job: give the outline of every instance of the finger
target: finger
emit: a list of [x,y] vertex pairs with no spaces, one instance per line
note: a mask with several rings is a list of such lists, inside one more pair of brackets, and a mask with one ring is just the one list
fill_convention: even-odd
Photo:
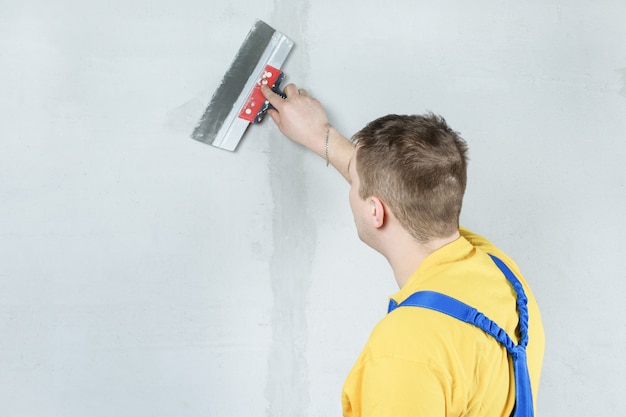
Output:
[[287,97],[293,96],[294,95],[298,95],[298,91],[297,87],[293,84],[288,84],[284,89],[283,91]]
[[267,113],[271,117],[275,124],[279,126],[281,121],[279,112],[277,110],[273,109],[269,109]]
[[299,96],[300,95],[309,97],[308,96],[308,94],[306,90],[304,89],[298,89]]

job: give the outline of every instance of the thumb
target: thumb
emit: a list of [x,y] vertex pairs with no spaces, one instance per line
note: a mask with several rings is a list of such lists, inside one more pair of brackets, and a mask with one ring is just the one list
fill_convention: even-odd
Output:
[[[278,109],[280,105],[283,101],[283,98],[270,89],[269,86],[265,85],[261,85],[261,91],[270,104],[275,108]],[[271,117],[274,119],[274,116]],[[270,114],[272,113],[270,110]]]

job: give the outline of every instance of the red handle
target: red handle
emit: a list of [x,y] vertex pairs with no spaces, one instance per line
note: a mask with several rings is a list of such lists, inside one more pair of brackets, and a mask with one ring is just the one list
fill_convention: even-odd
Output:
[[265,98],[260,89],[261,85],[267,85],[271,88],[273,88],[281,74],[280,70],[269,65],[266,65],[261,75],[255,84],[252,91],[245,102],[240,112],[238,117],[252,123],[255,119],[265,103]]

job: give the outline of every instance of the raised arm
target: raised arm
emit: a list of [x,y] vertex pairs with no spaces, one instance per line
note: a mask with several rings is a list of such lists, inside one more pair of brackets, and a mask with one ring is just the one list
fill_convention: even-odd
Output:
[[290,84],[285,87],[286,100],[282,98],[266,86],[262,87],[263,94],[275,109],[269,110],[269,114],[283,134],[291,140],[305,147],[323,158],[330,164],[350,183],[350,178],[348,172],[349,161],[355,149],[354,144],[330,125],[325,111],[319,101],[308,96],[307,91],[297,88],[294,84]]

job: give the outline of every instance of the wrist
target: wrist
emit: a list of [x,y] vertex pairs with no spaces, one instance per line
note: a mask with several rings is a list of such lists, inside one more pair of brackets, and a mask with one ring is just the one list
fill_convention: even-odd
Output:
[[[334,166],[349,182],[348,164],[355,150],[355,144],[344,136],[333,127],[329,125],[327,130],[328,134],[327,137],[325,132],[323,139],[324,141],[321,149],[323,153],[319,154],[327,161],[327,166],[330,165]],[[326,149],[328,153],[326,157]],[[329,140],[326,142],[326,138]],[[326,147],[326,143],[329,145]]]

